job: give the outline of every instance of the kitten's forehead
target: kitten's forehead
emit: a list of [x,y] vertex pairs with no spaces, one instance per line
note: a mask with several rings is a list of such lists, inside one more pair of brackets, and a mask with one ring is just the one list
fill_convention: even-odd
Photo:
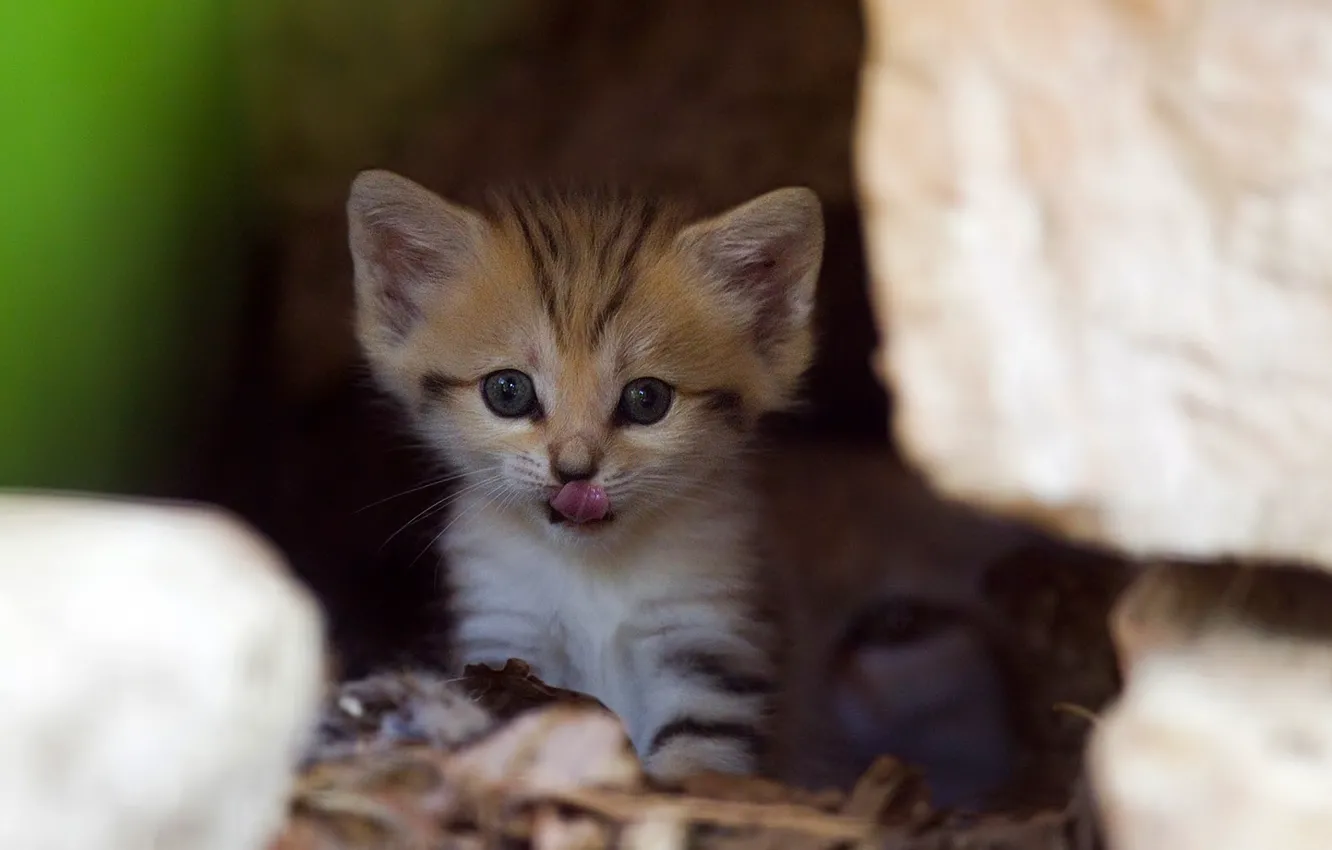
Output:
[[680,207],[642,197],[591,194],[500,200],[492,213],[496,239],[493,269],[504,277],[499,285],[513,288],[514,303],[522,305],[522,320],[515,322],[515,333],[546,362],[555,359],[577,369],[607,374],[607,364],[631,372],[644,370],[670,380],[712,383],[723,380],[728,366],[734,366],[742,333],[719,319],[706,292],[676,249],[675,241],[686,218]]
[[494,209],[495,233],[505,252],[505,264],[541,312],[562,349],[598,347],[645,270],[669,253],[681,219],[673,207],[645,198],[579,194],[566,196],[534,196],[499,198]]

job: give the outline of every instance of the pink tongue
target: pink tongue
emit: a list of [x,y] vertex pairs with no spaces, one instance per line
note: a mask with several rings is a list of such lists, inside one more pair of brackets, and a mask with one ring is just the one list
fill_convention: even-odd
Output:
[[562,488],[550,501],[550,507],[568,520],[575,523],[583,523],[604,519],[609,511],[609,501],[605,490],[600,486],[584,481],[575,481],[565,484]]

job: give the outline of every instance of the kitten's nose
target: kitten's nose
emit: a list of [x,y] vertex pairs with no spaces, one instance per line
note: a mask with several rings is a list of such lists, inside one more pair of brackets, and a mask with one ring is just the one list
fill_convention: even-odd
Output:
[[598,471],[599,453],[595,450],[591,441],[582,437],[575,437],[558,444],[553,444],[549,451],[551,474],[561,484],[566,484],[572,481],[591,479]]

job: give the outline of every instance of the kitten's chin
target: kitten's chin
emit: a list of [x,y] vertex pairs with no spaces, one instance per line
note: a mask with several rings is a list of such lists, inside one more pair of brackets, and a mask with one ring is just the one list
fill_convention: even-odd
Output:
[[577,522],[566,517],[547,503],[544,507],[546,520],[550,526],[578,534],[595,534],[605,529],[613,523],[616,516],[613,511],[609,511],[600,519],[581,522]]

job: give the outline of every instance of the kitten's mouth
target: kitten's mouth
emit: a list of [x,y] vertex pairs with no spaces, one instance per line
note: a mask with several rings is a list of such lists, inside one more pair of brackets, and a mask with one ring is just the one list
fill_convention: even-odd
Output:
[[579,522],[569,519],[548,505],[547,514],[549,522],[553,525],[558,525],[574,529],[592,531],[612,521],[615,517],[614,513],[608,512],[602,519]]
[[609,499],[604,488],[586,481],[573,481],[566,484],[548,500],[548,517],[552,523],[580,526],[595,526],[610,520],[613,516],[610,510]]

